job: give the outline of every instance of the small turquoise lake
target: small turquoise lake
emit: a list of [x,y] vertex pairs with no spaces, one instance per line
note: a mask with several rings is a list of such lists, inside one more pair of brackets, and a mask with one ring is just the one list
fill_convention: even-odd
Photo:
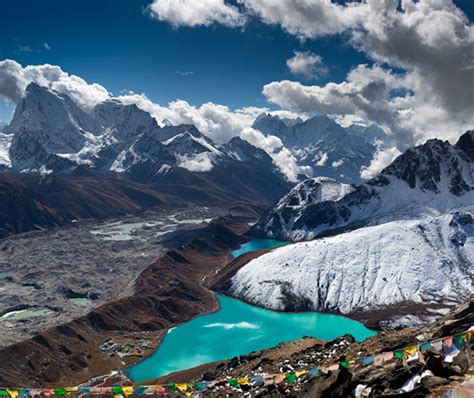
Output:
[[259,250],[275,248],[286,244],[289,242],[285,242],[268,239],[253,239],[250,241],[242,244],[240,248],[231,252],[231,253],[234,258],[238,257],[243,254],[250,252]]
[[[132,381],[137,382],[160,377],[173,372],[190,368],[206,363],[230,358],[277,345],[278,343],[297,339],[306,336],[312,336],[319,339],[330,340],[350,332],[359,342],[377,333],[366,328],[363,324],[340,316],[313,312],[303,313],[284,313],[271,311],[247,304],[239,300],[220,295],[216,295],[221,307],[216,313],[201,316],[168,331],[159,348],[143,361],[129,368],[127,374]],[[236,257],[247,252],[281,246],[286,242],[259,240],[249,241],[231,254]]]

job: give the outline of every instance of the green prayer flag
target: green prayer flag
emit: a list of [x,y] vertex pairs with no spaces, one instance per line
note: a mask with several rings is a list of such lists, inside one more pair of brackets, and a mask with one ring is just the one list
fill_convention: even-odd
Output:
[[169,383],[171,384],[167,384],[166,387],[167,388],[172,391],[176,391],[177,389],[177,385],[174,383]]
[[398,351],[394,351],[394,357],[400,359],[404,358],[403,357],[403,350],[396,350]]
[[348,361],[341,361],[340,364],[340,366],[346,368],[346,369],[349,368],[350,365]]
[[239,388],[240,386],[237,379],[230,379],[229,381],[229,385],[234,388]]
[[295,383],[295,382],[297,378],[295,374],[296,373],[289,373],[285,375],[286,379],[289,384],[291,384]]
[[123,394],[123,390],[122,386],[114,386],[116,387],[112,387],[112,393],[115,394],[121,394],[119,395]]
[[0,396],[9,396],[8,392],[4,390],[0,389]]
[[54,389],[54,394],[57,396],[62,396],[66,395],[66,390],[63,388],[58,388]]

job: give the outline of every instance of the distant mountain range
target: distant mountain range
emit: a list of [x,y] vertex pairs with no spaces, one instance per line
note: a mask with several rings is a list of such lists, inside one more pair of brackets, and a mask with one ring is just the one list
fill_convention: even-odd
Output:
[[445,312],[454,304],[469,298],[473,288],[474,268],[474,131],[469,131],[461,136],[456,144],[434,139],[408,150],[396,159],[375,178],[362,185],[342,184],[330,178],[314,178],[301,182],[279,201],[277,205],[265,214],[251,231],[255,236],[300,242],[276,249],[251,261],[240,269],[225,286],[224,291],[252,303],[279,310],[309,310],[339,312],[367,321],[378,322],[383,319],[391,326],[411,325],[429,321]]
[[300,166],[310,166],[313,170],[313,176],[322,177],[329,177],[341,182],[350,183],[362,182],[360,175],[362,167],[367,167],[370,163],[378,149],[391,145],[391,138],[379,127],[375,125],[366,126],[354,125],[347,128],[342,127],[326,115],[313,117],[305,121],[298,119],[294,120],[282,119],[277,116],[269,114],[262,114],[255,121],[252,127],[266,134],[273,135],[281,139],[283,144],[292,152]]

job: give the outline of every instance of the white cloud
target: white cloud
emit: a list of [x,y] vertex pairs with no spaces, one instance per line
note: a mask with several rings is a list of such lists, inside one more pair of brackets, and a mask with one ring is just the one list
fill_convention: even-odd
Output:
[[327,153],[321,153],[323,154],[319,154],[319,158],[318,159],[314,159],[315,161],[315,165],[318,166],[322,166],[326,165],[327,161],[328,161],[328,157],[329,157]]
[[98,84],[89,84],[80,77],[66,73],[60,67],[47,64],[41,65],[30,65],[23,68],[18,62],[11,60],[0,61],[0,98],[16,102],[23,96],[25,90],[29,83],[34,82],[40,85],[49,87],[59,92],[69,95],[79,105],[85,109],[90,109],[98,103],[110,97],[110,93],[102,86]]
[[213,165],[210,153],[205,152],[193,156],[189,155],[182,156],[178,156],[178,166],[186,169],[193,172],[207,172],[213,169]]
[[51,50],[51,46],[46,42],[44,43],[43,44],[44,48],[47,50]]
[[192,27],[199,26],[209,26],[216,23],[231,27],[242,26],[245,22],[245,17],[239,12],[238,8],[225,2],[224,0],[154,0],[149,7],[149,11],[152,16],[162,21],[166,21],[175,27],[188,26]]
[[332,168],[337,168],[343,165],[344,164],[344,160],[342,159],[338,159],[340,160],[333,161],[331,165]]
[[297,182],[299,173],[309,176],[313,176],[313,171],[311,167],[307,166],[299,166],[295,157],[289,149],[283,146],[282,141],[278,137],[271,135],[265,135],[261,132],[252,128],[246,128],[240,133],[240,137],[253,145],[266,151],[272,158],[274,163],[286,177],[291,182]]
[[395,147],[391,147],[393,148],[381,149],[376,153],[369,166],[361,168],[361,178],[366,179],[370,179],[378,175],[380,171],[391,163],[395,158],[402,153]]
[[291,73],[297,76],[301,76],[308,80],[315,80],[322,76],[326,76],[329,72],[329,68],[324,64],[322,59],[320,56],[308,51],[302,52],[295,51],[293,57],[287,60],[286,64]]
[[[347,115],[376,123],[394,134],[400,148],[434,137],[455,140],[460,133],[474,125],[474,25],[451,0],[355,0],[340,4],[330,0],[238,0],[237,8],[222,0],[218,7],[232,7],[233,15],[241,21],[252,16],[267,24],[279,26],[290,34],[305,40],[337,34],[344,34],[350,44],[381,66],[369,67],[361,64],[349,73],[345,81],[321,86],[306,86],[293,82],[285,81],[270,83],[264,87],[264,93],[270,101],[284,108],[310,115],[317,113],[327,113],[337,115],[340,120]],[[295,55],[288,65],[296,74],[307,78],[312,75],[311,66],[319,64],[316,57],[313,64],[304,62],[304,57]],[[224,18],[224,24],[231,26]]]
[[331,0],[280,0],[276,1],[272,0],[240,0],[240,3],[244,5],[247,13],[255,15],[267,24],[278,25],[291,34],[301,39],[305,39],[338,33],[342,32],[358,23],[364,16],[366,5],[358,2],[351,2],[344,6],[331,2]]

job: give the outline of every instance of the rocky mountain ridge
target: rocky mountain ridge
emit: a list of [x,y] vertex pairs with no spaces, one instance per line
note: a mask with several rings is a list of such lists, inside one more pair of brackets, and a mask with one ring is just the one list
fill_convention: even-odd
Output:
[[[434,139],[428,141],[424,144],[407,150],[382,171],[379,176],[362,185],[344,185],[329,179],[312,179],[304,181],[295,187],[253,227],[252,231],[255,235],[293,241],[304,240],[358,228],[362,226],[379,224],[391,220],[416,218],[424,214],[438,214],[466,206],[474,205],[474,131],[469,131],[462,135],[456,144]],[[343,195],[321,197],[320,191],[332,191],[343,192]]]

